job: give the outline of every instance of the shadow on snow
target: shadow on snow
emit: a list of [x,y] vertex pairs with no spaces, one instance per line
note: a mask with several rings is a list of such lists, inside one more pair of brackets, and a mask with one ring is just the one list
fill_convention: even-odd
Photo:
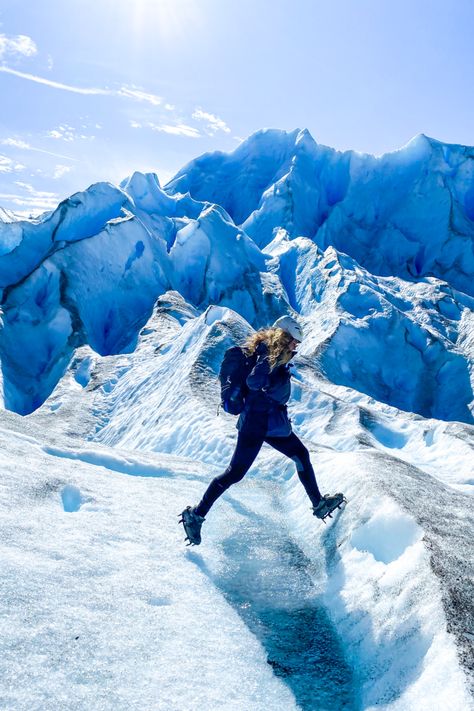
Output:
[[188,556],[212,581],[221,591],[265,649],[268,663],[275,673],[291,690],[302,711],[321,711],[343,709],[358,710],[360,706],[351,668],[345,659],[340,639],[322,604],[315,593],[309,572],[310,561],[285,533],[267,520],[247,510],[239,502],[238,513],[248,513],[237,532],[222,543],[226,564],[215,573],[198,552],[188,552]]

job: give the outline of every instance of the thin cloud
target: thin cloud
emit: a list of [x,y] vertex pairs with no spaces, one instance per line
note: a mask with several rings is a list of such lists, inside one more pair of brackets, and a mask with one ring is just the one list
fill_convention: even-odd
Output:
[[134,87],[123,87],[116,93],[119,95],[125,97],[134,99],[140,101],[144,101],[151,104],[155,106],[161,105],[163,101],[162,97],[160,97],[151,93],[145,92]]
[[152,122],[140,123],[134,120],[130,120],[130,127],[136,129],[148,128],[156,132],[163,132],[172,135],[187,136],[185,137],[198,138],[202,136],[199,130],[194,127],[182,123],[171,125],[173,124],[157,124]]
[[0,60],[5,56],[14,56],[19,55],[29,57],[37,54],[37,47],[32,38],[26,35],[22,35],[8,36],[0,32]]
[[20,172],[24,170],[25,166],[21,164],[16,162],[10,158],[0,153],[0,173]]
[[[15,214],[22,215],[26,217],[38,215],[44,212],[53,210],[59,205],[59,196],[49,199],[38,199],[34,197],[25,197],[18,195],[9,195],[0,193],[0,200],[8,200],[11,204],[15,205]],[[16,207],[25,207],[29,209],[22,211],[16,209]]]
[[163,99],[155,94],[143,91],[135,87],[130,87],[124,86],[117,90],[97,87],[80,87],[52,80],[36,75],[16,70],[6,66],[0,66],[0,71],[30,81],[53,88],[83,95],[93,95],[108,96],[132,99],[136,101],[147,102],[154,106],[158,106],[162,103]]
[[59,202],[59,196],[54,192],[36,191],[31,185],[25,184],[20,184],[19,187],[26,192],[26,194],[16,193],[0,193],[0,201],[7,201],[16,207],[25,208],[29,209],[21,213],[15,209],[16,214],[22,214],[26,216],[32,214],[38,214],[42,212],[52,210],[56,208]]
[[58,179],[62,178],[65,174],[69,173],[73,169],[69,166],[61,165],[56,165],[53,175],[53,179]]
[[[58,126],[58,127],[47,132],[46,137],[55,139],[59,140],[63,140],[66,142],[72,142],[78,139],[86,139],[93,140],[96,136],[83,134],[78,133],[74,127],[67,124],[63,124]],[[88,128],[85,125],[84,128]]]
[[53,88],[59,89],[83,95],[114,95],[118,93],[112,90],[92,87],[84,88],[58,82],[35,75],[19,71],[6,66],[1,66],[0,71],[6,73]]
[[12,172],[13,168],[13,161],[7,157],[3,155],[0,155],[0,173],[4,172],[2,173]]
[[47,199],[52,198],[57,196],[54,192],[46,191],[39,191],[34,188],[31,184],[20,181],[15,181],[14,184],[23,189],[29,194],[41,199]]
[[10,138],[0,140],[0,144],[13,147],[18,149],[31,151],[43,153],[55,157],[68,160],[75,162],[83,162],[78,159],[68,156],[60,154],[40,148],[35,147],[24,141],[20,139]]
[[66,138],[61,132],[55,129],[53,129],[47,133],[47,137],[53,138],[56,139],[73,140],[72,138],[70,139]]
[[171,125],[165,124],[161,125],[155,124],[149,124],[150,128],[154,131],[167,133],[173,135],[178,135],[185,136],[193,138],[197,138],[202,137],[200,133],[196,128],[183,124]]
[[2,145],[5,145],[15,147],[21,149],[27,149],[25,150],[31,149],[31,146],[27,143],[26,142],[19,139],[9,138],[1,140]]
[[206,123],[205,130],[209,135],[214,135],[217,131],[222,131],[226,133],[230,133],[230,129],[224,121],[219,117],[213,114],[204,111],[200,108],[196,108],[192,115],[192,118],[198,121],[202,121]]

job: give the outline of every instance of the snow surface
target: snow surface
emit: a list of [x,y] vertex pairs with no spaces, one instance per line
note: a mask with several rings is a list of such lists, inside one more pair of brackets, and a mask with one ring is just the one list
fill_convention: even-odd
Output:
[[[400,711],[473,708],[474,576],[473,525],[474,373],[472,148],[449,146],[420,135],[398,152],[377,158],[320,147],[306,131],[261,131],[242,143],[233,154],[206,154],[184,168],[163,190],[156,175],[135,173],[118,187],[102,182],[64,201],[56,210],[29,221],[0,212],[0,381],[1,545],[2,557],[0,709],[256,709],[387,709]],[[314,519],[292,463],[265,446],[244,481],[227,492],[206,517],[201,548],[186,549],[176,515],[187,505],[197,502],[211,478],[226,468],[236,441],[235,419],[219,411],[218,371],[225,349],[284,313],[298,315],[306,334],[294,364],[290,413],[294,428],[308,447],[322,491],[344,491],[349,503],[326,525]]]

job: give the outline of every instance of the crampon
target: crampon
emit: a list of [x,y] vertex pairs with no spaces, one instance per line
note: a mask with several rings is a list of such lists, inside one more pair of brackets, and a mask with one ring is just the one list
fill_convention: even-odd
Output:
[[313,515],[326,523],[325,518],[332,518],[332,514],[335,509],[341,509],[342,504],[347,503],[347,500],[342,493],[337,493],[333,495],[325,494],[317,505],[312,507]]
[[180,515],[181,517],[178,523],[182,523],[186,534],[185,542],[187,540],[187,546],[192,545],[199,545],[201,542],[201,528],[205,518],[196,514],[194,508],[189,505]]

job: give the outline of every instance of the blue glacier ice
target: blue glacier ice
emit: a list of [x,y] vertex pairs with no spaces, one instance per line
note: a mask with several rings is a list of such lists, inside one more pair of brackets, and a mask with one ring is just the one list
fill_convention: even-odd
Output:
[[187,193],[201,200],[209,200],[223,205],[236,222],[261,246],[269,244],[278,228],[284,227],[291,237],[308,236],[323,248],[331,245],[354,258],[374,274],[399,276],[408,279],[432,275],[444,280],[468,294],[473,294],[474,254],[472,243],[474,224],[474,148],[443,143],[419,134],[400,150],[377,157],[352,151],[340,152],[316,143],[307,130],[290,132],[267,130],[256,133],[230,154],[207,154],[185,166],[165,188],[170,194]]
[[[31,220],[15,220],[5,212],[0,223],[0,286],[2,290],[2,343],[3,395],[6,406],[23,413],[34,410],[51,391],[78,345],[88,344],[101,355],[133,350],[139,330],[149,317],[157,298],[171,288],[200,310],[211,304],[231,307],[257,328],[290,309],[302,315],[307,324],[306,356],[317,361],[329,380],[368,394],[378,400],[427,417],[473,422],[473,340],[471,326],[474,289],[474,148],[442,143],[420,134],[400,150],[377,157],[349,151],[340,152],[317,143],[307,130],[283,131],[271,129],[256,132],[231,153],[206,153],[185,166],[163,189],[156,174],[135,173],[117,186],[100,182],[62,202],[56,210]],[[28,346],[28,333],[34,333],[37,347]]]

